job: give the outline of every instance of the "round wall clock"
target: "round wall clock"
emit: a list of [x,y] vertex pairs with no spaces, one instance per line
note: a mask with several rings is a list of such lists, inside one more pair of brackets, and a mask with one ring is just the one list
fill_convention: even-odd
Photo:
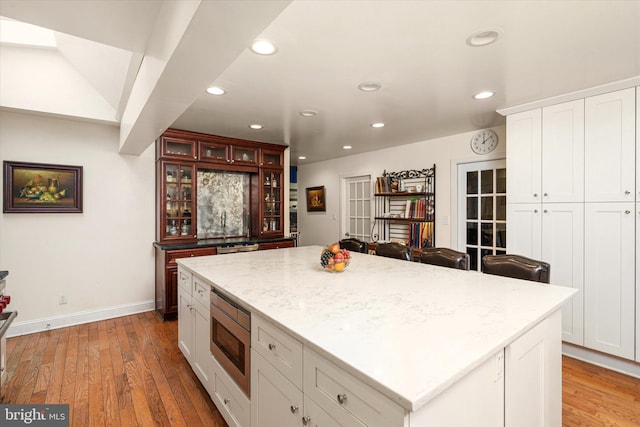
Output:
[[478,154],[485,154],[489,153],[495,149],[498,143],[498,137],[496,133],[491,130],[482,130],[474,135],[471,140],[471,147],[474,152]]

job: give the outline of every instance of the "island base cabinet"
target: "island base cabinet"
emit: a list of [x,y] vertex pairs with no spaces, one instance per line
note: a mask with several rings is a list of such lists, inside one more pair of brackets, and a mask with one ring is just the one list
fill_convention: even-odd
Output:
[[297,427],[302,425],[303,409],[303,393],[258,353],[252,348],[251,353],[251,365],[252,415],[252,427],[270,427],[274,426],[285,427]]
[[213,371],[210,381],[211,389],[208,390],[214,403],[227,423],[229,427],[251,427],[251,403],[249,399],[211,354],[211,362],[213,366]]
[[562,379],[561,314],[559,309],[525,334],[506,347],[505,356],[505,427],[547,427],[560,426],[562,422]]
[[[497,427],[504,426],[504,351],[502,350],[496,354],[417,411],[410,413],[410,426],[456,426]],[[465,409],[461,410],[463,404]]]
[[191,363],[193,356],[194,337],[193,333],[194,329],[194,323],[195,319],[191,311],[192,303],[191,291],[179,287],[178,292],[178,345],[185,358]]

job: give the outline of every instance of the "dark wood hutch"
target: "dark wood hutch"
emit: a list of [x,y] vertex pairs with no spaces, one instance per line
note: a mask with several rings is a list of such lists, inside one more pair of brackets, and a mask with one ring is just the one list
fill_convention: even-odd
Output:
[[[157,153],[156,172],[156,241],[154,245],[156,253],[156,310],[165,320],[177,317],[178,298],[177,293],[178,284],[176,259],[185,257],[217,255],[217,248],[238,245],[258,245],[259,250],[293,247],[294,239],[284,237],[284,217],[285,207],[284,186],[285,182],[284,159],[285,146],[243,140],[179,130],[169,129],[156,142]],[[197,175],[199,170],[224,171],[245,173],[249,180],[249,195],[246,232],[213,237],[198,235],[198,196]]]

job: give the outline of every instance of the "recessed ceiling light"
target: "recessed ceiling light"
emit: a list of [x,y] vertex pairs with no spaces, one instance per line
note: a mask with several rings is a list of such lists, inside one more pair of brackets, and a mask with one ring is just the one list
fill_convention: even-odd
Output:
[[475,47],[479,47],[488,45],[498,40],[502,33],[501,29],[486,29],[474,33],[466,39],[466,43],[470,46]]
[[317,115],[317,111],[311,110],[302,110],[304,111],[300,111],[299,114],[304,117],[312,117],[316,115]]
[[215,86],[214,86],[207,88],[206,92],[212,95],[222,95],[226,94],[226,92],[223,88]]
[[492,97],[494,94],[494,92],[490,91],[483,91],[478,93],[473,96],[474,99],[479,100],[486,99]]
[[251,50],[255,53],[262,55],[271,55],[277,52],[277,47],[272,43],[268,41],[264,40],[256,40],[251,46]]
[[370,92],[376,91],[380,89],[382,87],[380,83],[376,82],[364,82],[360,84],[359,83],[358,87],[361,91]]
[[299,156],[298,159],[301,160],[306,160],[306,156]]
[[263,126],[259,124],[253,124],[249,125],[249,128],[256,130],[259,130],[263,128]]
[[371,124],[371,127],[376,128],[381,128],[385,126],[385,124],[381,122],[379,122]]
[[350,145],[344,145],[342,148],[346,150],[348,150],[352,149],[352,146]]

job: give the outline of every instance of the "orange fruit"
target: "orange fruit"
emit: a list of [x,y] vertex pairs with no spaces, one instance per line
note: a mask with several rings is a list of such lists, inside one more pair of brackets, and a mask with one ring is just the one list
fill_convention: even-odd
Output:
[[336,271],[340,272],[344,270],[346,266],[344,262],[338,262],[334,264],[335,271]]

